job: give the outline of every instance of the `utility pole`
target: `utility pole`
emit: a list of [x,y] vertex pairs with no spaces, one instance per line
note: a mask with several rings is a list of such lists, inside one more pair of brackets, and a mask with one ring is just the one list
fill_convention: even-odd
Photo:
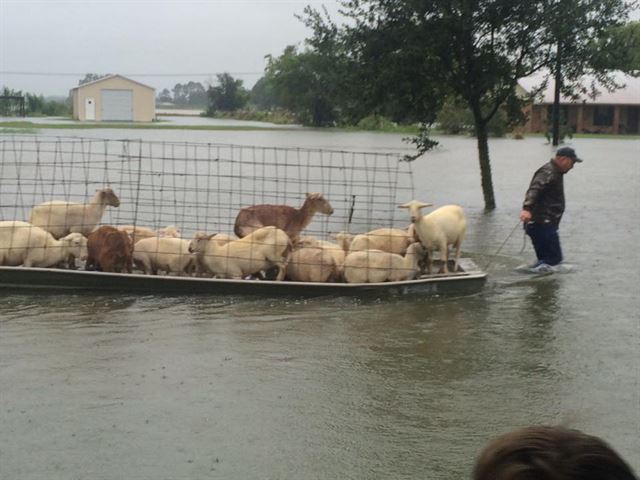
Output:
[[560,93],[562,82],[562,71],[561,73],[562,64],[561,55],[562,51],[561,42],[558,40],[556,56],[555,75],[554,96],[554,100],[552,118],[552,146],[558,146],[560,139]]

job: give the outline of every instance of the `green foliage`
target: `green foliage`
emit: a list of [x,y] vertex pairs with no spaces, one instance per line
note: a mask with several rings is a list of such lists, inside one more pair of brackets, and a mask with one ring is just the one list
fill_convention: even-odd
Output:
[[[450,97],[445,102],[436,119],[436,124],[439,131],[448,134],[463,134],[476,135],[476,132],[473,115],[469,108],[462,102],[454,97]],[[509,121],[509,115],[504,107],[498,110],[489,121],[486,126],[487,134],[493,137],[502,137],[514,127],[520,124],[520,119]]]
[[[348,82],[339,84],[343,94],[330,96],[335,110],[347,118],[354,108],[360,110],[359,118],[371,114],[382,114],[396,121],[401,119],[422,122],[423,128],[413,142],[418,148],[418,155],[434,145],[428,138],[429,129],[448,97],[454,96],[465,103],[472,115],[474,131],[478,139],[479,162],[486,208],[495,208],[487,137],[490,132],[499,133],[520,120],[522,107],[528,99],[518,96],[516,90],[517,80],[556,65],[558,44],[561,40],[567,78],[577,78],[584,70],[588,58],[585,45],[624,17],[626,7],[623,0],[534,0],[523,2],[508,0],[433,0],[427,1],[383,0],[341,0],[342,11],[350,20],[339,28],[315,10],[306,8],[307,23],[313,30],[309,54],[332,58],[325,45],[332,46],[337,63],[334,69]],[[335,85],[325,81],[325,89],[330,90]]]
[[298,53],[294,46],[287,46],[280,58],[268,57],[268,63],[265,76],[265,88],[268,88],[278,105],[293,112],[305,125],[322,126],[334,125],[338,119],[338,114],[335,104],[335,98],[332,94],[335,90],[337,85],[334,77],[330,58],[322,54],[308,51]]
[[591,66],[600,70],[618,70],[635,75],[640,75],[640,22],[636,21],[627,23],[623,25],[612,27],[600,38],[594,39],[590,46],[593,51],[593,57],[591,60]]
[[[29,93],[23,93],[19,90],[12,90],[7,87],[3,87],[1,94],[3,96],[23,96],[25,100],[25,116],[66,116],[71,114],[71,105],[69,100],[65,101],[47,100],[41,95],[37,95]],[[16,116],[20,114],[17,102],[5,100],[0,100],[0,116]]]
[[392,130],[398,125],[382,115],[370,115],[361,119],[357,124],[359,128],[367,130],[380,130],[387,131]]
[[473,132],[473,117],[468,107],[467,107],[454,97],[449,97],[444,104],[437,115],[436,122],[438,130],[448,134],[467,134]]
[[[566,117],[561,110],[559,117],[559,142],[563,143],[566,138],[573,139],[574,133],[573,128],[569,125]],[[551,123],[548,118],[545,123],[544,135],[548,143],[551,143],[553,138],[553,132]]]
[[220,118],[230,118],[238,120],[258,121],[279,124],[294,124],[298,122],[298,119],[290,112],[286,110],[276,108],[269,110],[241,109],[227,112],[220,111],[216,112],[216,116]]
[[173,97],[171,91],[170,91],[166,88],[164,88],[157,96],[157,101],[161,103],[173,103]]
[[225,112],[237,110],[244,107],[248,103],[249,93],[243,86],[243,81],[239,79],[234,79],[229,73],[217,74],[217,86],[210,86],[207,92],[208,99],[208,103],[206,115],[213,116],[216,112],[221,111]]
[[249,102],[258,109],[268,111],[279,106],[278,99],[276,95],[272,84],[267,77],[262,77],[255,84],[250,93],[250,97]]
[[173,90],[173,98],[170,99],[167,88],[160,93],[165,100],[168,96],[169,97],[169,101],[178,106],[189,107],[205,107],[207,104],[207,92],[201,83],[190,81],[188,83],[182,84],[179,83],[174,86]]

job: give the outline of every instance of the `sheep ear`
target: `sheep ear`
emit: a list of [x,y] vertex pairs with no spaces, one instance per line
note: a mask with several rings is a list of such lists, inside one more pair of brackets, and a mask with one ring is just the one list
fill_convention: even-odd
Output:
[[398,208],[410,208],[410,201],[409,203],[401,204],[403,205],[398,205]]

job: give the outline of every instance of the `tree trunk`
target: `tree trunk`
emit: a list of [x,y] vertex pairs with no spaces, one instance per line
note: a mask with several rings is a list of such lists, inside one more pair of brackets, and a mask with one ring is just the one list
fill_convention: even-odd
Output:
[[479,160],[481,175],[481,182],[484,198],[485,206],[485,210],[492,210],[496,208],[492,179],[491,168],[489,154],[488,141],[487,122],[482,119],[482,114],[479,105],[470,105],[474,116],[475,128],[479,156]]
[[562,82],[562,76],[561,47],[560,42],[558,42],[556,59],[555,72],[554,99],[552,121],[552,146],[558,146],[560,139],[560,93]]

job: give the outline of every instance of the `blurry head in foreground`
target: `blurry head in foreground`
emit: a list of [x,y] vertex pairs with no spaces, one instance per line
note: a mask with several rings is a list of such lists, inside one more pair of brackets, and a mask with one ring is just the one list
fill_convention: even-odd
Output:
[[494,439],[486,446],[475,464],[473,475],[473,480],[639,480],[629,466],[607,443],[597,437],[585,434],[580,431],[561,427],[535,426],[520,429],[504,434]]

